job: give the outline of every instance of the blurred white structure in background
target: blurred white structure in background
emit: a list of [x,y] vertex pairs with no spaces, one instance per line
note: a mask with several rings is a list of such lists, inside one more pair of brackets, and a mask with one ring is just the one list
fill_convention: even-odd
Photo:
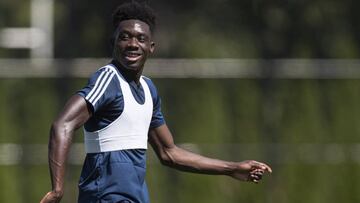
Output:
[[30,58],[45,58],[49,59],[53,58],[54,53],[53,36],[53,18],[54,4],[53,0],[31,0],[31,27],[27,28],[23,27],[17,28],[5,28],[0,31],[0,46],[5,48],[16,49],[30,49]]

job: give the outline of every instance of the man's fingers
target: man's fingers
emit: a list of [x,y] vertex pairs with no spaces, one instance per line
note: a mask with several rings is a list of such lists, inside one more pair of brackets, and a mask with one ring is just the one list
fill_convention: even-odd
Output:
[[269,171],[267,172],[272,173],[272,171],[271,167],[266,164],[262,163],[264,166],[266,171]]
[[250,172],[248,177],[248,181],[256,183],[259,183],[262,178],[264,174],[265,170],[264,170],[260,168],[256,169],[255,169]]
[[263,175],[264,174],[264,170],[260,169],[256,169],[252,171],[249,173],[252,175]]
[[254,166],[258,168],[262,168],[261,169],[270,173],[272,173],[272,171],[271,167],[264,163],[259,162],[255,161],[252,162],[253,166]]
[[259,182],[262,178],[262,174],[260,173],[258,174],[253,174],[249,175],[249,177],[248,181],[254,182],[255,183],[259,183]]

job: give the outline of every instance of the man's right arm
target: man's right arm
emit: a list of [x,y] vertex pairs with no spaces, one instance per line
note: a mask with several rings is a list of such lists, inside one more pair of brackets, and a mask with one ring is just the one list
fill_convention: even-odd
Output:
[[80,127],[89,119],[91,115],[91,111],[88,106],[84,98],[78,95],[73,95],[69,100],[62,111],[53,123],[50,130],[49,151],[48,155],[51,180],[52,186],[52,190],[45,195],[41,201],[41,203],[55,203],[59,202],[63,195],[64,178],[66,166],[66,162],[72,141],[74,131]]

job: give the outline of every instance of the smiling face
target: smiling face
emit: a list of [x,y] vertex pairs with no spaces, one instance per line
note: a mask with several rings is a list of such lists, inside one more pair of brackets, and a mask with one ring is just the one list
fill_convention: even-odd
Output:
[[131,20],[125,20],[120,22],[118,26],[118,32],[116,38],[114,52],[114,57],[121,65],[123,67],[129,70],[134,71],[137,73],[141,73],[146,60],[149,54],[154,51],[154,43],[151,38],[151,32],[149,26],[145,23],[139,20],[129,19]]

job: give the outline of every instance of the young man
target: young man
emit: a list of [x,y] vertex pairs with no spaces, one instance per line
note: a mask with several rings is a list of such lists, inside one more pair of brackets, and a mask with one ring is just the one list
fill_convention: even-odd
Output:
[[165,123],[160,107],[160,98],[152,81],[142,75],[143,68],[148,55],[154,51],[155,43],[151,40],[156,20],[151,9],[145,5],[133,2],[121,5],[114,14],[113,19],[115,28],[114,41],[113,61],[100,69],[92,75],[87,86],[71,97],[51,127],[49,146],[49,161],[52,186],[52,190],[45,195],[41,201],[42,203],[59,202],[63,194],[64,179],[66,162],[74,131],[84,125],[85,148],[87,153],[79,183],[79,193],[78,202],[85,203],[110,202],[125,202],[148,203],[149,199],[145,179],[147,142],[149,142],[163,164],[180,170],[198,173],[226,175],[244,181],[259,182],[265,172],[271,172],[271,168],[265,164],[255,161],[231,162],[208,158],[185,150],[178,147],[174,144],[172,135]]

